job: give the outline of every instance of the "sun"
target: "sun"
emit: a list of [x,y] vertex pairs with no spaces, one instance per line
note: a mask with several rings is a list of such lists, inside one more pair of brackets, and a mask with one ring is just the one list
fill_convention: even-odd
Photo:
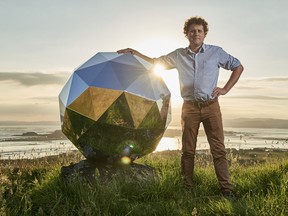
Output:
[[178,73],[176,69],[169,70],[165,69],[163,65],[159,64],[155,64],[152,70],[154,74],[162,79],[163,79],[169,90],[172,94],[172,99],[174,104],[178,104],[177,105],[182,103],[182,98],[180,94],[180,86],[178,77]]
[[155,64],[153,68],[153,72],[158,76],[162,78],[164,78],[166,73],[167,73],[164,68],[165,67],[160,64]]

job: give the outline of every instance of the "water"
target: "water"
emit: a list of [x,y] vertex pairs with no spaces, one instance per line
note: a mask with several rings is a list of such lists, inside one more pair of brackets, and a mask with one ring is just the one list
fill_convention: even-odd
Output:
[[[284,149],[288,149],[288,129],[278,129],[256,128],[225,128],[225,142],[226,148],[244,149],[263,148]],[[181,136],[173,137],[174,138],[166,137],[162,138],[156,150],[160,151],[165,150],[176,150],[181,149]],[[203,130],[198,137],[196,149],[201,150],[210,148]],[[172,129],[178,129],[177,128]]]
[[[35,132],[38,134],[48,134],[60,129],[59,125],[55,126],[29,125],[25,125],[21,126],[0,126],[0,159],[6,159],[33,158],[59,154],[71,151],[77,148],[68,140],[31,141],[13,141],[10,139],[18,139],[23,137],[14,135],[21,135],[27,132]],[[243,149],[262,148],[284,149],[288,149],[288,129],[272,129],[250,128],[225,128],[225,144],[227,148]],[[155,151],[173,150],[177,150],[181,149],[181,133],[179,127],[169,128],[179,130],[179,136],[169,137],[163,137]],[[203,132],[198,135],[197,150],[209,149],[209,145]]]
[[14,138],[12,139],[16,138],[15,135],[21,135],[26,132],[31,132],[31,131],[35,132],[39,134],[45,134],[50,133],[56,130],[58,130],[60,129],[59,125],[44,125],[46,126],[40,125],[29,125],[11,126],[6,126],[0,125],[0,141],[4,140],[5,139]]
[[48,134],[60,129],[59,125],[50,125],[46,126],[40,125],[23,125],[19,126],[0,126],[0,159],[12,159],[33,158],[47,156],[55,155],[78,149],[68,140],[57,140],[35,141],[13,141],[16,139],[20,139],[24,137],[18,135],[28,132],[35,132],[40,135]]

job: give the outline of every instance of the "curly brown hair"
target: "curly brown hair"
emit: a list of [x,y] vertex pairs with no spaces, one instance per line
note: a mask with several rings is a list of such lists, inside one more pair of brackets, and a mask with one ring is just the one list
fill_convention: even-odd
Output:
[[197,17],[192,17],[186,20],[184,26],[184,32],[185,36],[187,36],[189,29],[189,28],[192,24],[197,25],[202,25],[204,29],[205,34],[207,34],[209,29],[208,26],[208,24],[206,20],[200,17],[195,16]]

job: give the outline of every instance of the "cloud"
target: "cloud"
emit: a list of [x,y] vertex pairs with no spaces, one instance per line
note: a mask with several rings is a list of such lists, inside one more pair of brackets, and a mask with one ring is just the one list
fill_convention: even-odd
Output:
[[53,96],[45,97],[46,96],[42,97],[31,97],[26,99],[34,100],[45,101],[53,102],[51,101],[55,102],[53,101],[58,100],[58,94],[57,96]]
[[25,86],[46,85],[56,84],[57,85],[63,85],[67,80],[70,74],[71,73],[66,72],[56,73],[50,74],[38,72],[31,72],[27,73],[19,72],[0,72],[0,82],[3,81],[10,81],[18,83]]
[[58,104],[52,103],[26,103],[24,104],[11,105],[7,104],[1,104],[0,109],[0,117],[1,121],[11,120],[22,121],[38,121],[36,120],[45,121],[58,121],[60,118],[59,109]]
[[[256,88],[258,87],[257,84],[271,84],[271,82],[284,83],[288,83],[288,76],[277,76],[273,77],[269,77],[253,78],[254,77],[246,78],[240,78],[235,87],[241,85],[246,86],[252,88]],[[228,81],[226,79],[224,80],[219,80],[219,84],[224,84]],[[250,84],[253,83],[253,85]]]
[[[270,77],[254,78],[240,79],[237,84],[233,87],[232,91],[227,94],[224,98],[245,99],[249,100],[262,101],[273,101],[273,103],[277,103],[282,104],[288,102],[288,76],[284,77]],[[225,84],[219,83],[223,86]]]
[[261,80],[269,82],[287,82],[288,81],[288,77],[266,77],[262,79],[258,79]]
[[249,82],[286,82],[288,81],[288,77],[286,76],[276,76],[274,77],[266,77],[256,78],[252,78],[240,79],[240,81]]
[[244,99],[262,100],[288,100],[288,97],[275,97],[271,96],[255,95],[241,95],[239,96],[225,96],[225,98],[229,98]]
[[235,88],[256,89],[264,89],[262,88],[269,89],[276,89],[281,88],[282,90],[280,91],[286,91],[288,88],[287,89],[288,83],[288,78],[287,76],[285,77],[270,77],[254,78],[240,79],[236,85],[235,84]]

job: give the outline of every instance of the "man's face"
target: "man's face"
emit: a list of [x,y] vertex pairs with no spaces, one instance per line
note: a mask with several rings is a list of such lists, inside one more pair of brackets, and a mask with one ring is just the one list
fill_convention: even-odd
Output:
[[202,25],[196,25],[192,24],[191,26],[190,24],[189,30],[187,34],[187,38],[192,46],[201,46],[206,36],[204,29]]

